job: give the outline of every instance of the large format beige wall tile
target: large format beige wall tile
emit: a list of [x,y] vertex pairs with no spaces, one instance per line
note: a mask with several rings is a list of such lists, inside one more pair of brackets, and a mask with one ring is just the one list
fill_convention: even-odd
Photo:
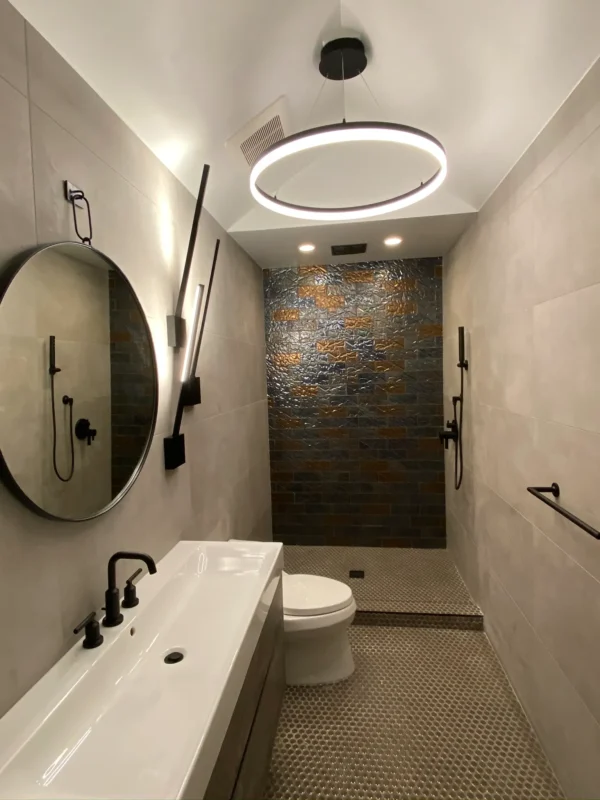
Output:
[[[518,163],[446,259],[444,289],[445,347],[455,349],[455,333],[448,325],[464,324],[469,328],[470,364],[465,406],[465,481],[458,497],[447,479],[448,546],[463,577],[485,612],[486,627],[569,797],[600,797],[599,736],[600,700],[595,667],[599,657],[595,634],[600,623],[600,549],[598,541],[526,492],[527,486],[561,484],[560,505],[599,528],[598,477],[600,470],[600,228],[597,217],[600,201],[600,65],[598,61]],[[444,358],[446,412],[457,383],[453,356]],[[451,453],[445,467],[452,469]]]
[[7,81],[22,94],[27,95],[27,72],[25,34],[25,23],[22,17],[7,0],[1,0],[0,5],[0,77]]
[[537,580],[536,572],[534,527],[529,521],[493,491],[485,483],[479,482],[476,489],[476,509],[475,526],[476,536],[482,541],[483,559],[487,566],[503,578],[504,587],[528,619],[533,620]]
[[600,283],[536,306],[534,312],[536,413],[540,418],[600,433],[600,404],[597,397],[600,392]]
[[[118,549],[145,550],[158,560],[184,535],[193,538],[271,538],[270,497],[262,287],[262,273],[205,210],[202,215],[184,311],[190,316],[194,285],[208,280],[216,238],[223,240],[200,363],[205,405],[184,414],[188,463],[170,474],[164,470],[163,436],[171,430],[184,350],[175,354],[166,343],[166,316],[174,310],[196,200],[34,30],[27,26],[31,103],[26,99],[25,23],[6,0],[0,2],[0,256],[1,262],[37,244],[75,238],[70,205],[64,200],[62,181],[67,179],[84,189],[93,209],[94,243],[122,268],[140,299],[151,328],[159,374],[159,410],[156,434],[140,477],[121,503],[106,515],[85,523],[60,523],[36,517],[0,486],[0,605],[12,609],[15,596],[23,600],[0,628],[0,714],[4,712],[74,643],[73,626],[102,603],[108,557]],[[24,319],[14,314],[0,315],[0,333],[15,335]],[[119,566],[119,586],[134,569],[130,563]]]
[[130,182],[147,197],[156,202],[161,198],[160,176],[166,169],[132,131],[84,80],[28,22],[26,30],[29,71],[30,100],[102,160]]
[[264,516],[270,504],[270,482],[268,466],[268,425],[266,401],[262,400],[245,407],[200,421],[186,430],[186,447],[188,452],[194,490],[192,499],[194,518],[192,529],[199,528],[211,532],[209,538],[247,538],[243,533],[244,529],[252,528]]
[[[559,484],[561,493],[558,503],[600,531],[600,503],[598,499],[598,478],[600,474],[600,435],[560,424],[537,420],[535,424],[535,447],[538,466],[536,472],[536,485],[548,486],[555,481]],[[530,517],[542,531],[600,581],[600,543],[575,525],[540,502],[531,511]]]
[[536,528],[534,545],[536,573],[535,588],[535,605],[532,623],[537,633],[566,673],[596,718],[600,723],[600,685],[597,678],[597,665],[600,659],[600,641],[597,634],[600,615],[600,583],[560,548]]
[[[67,178],[84,190],[91,206],[94,230],[93,244],[124,269],[147,314],[166,318],[176,280],[170,256],[162,247],[160,223],[156,206],[121,176],[97,157],[44,113],[33,105],[32,110],[32,132],[38,235],[41,242],[75,239],[71,205],[64,199],[63,182]],[[80,226],[85,229],[85,217]]]
[[536,253],[535,268],[538,302],[561,296],[587,286],[600,282],[600,227],[598,223],[598,208],[600,204],[600,127],[549,177],[539,189],[540,207],[535,220]]
[[470,376],[473,383],[474,394],[480,402],[502,408],[521,415],[530,415],[533,408],[533,369],[534,363],[533,340],[533,314],[531,308],[522,308],[508,313],[500,319],[474,329],[471,338],[472,344],[471,371]]
[[33,182],[29,125],[29,109],[27,99],[8,83],[0,78],[0,167],[0,258],[3,262],[36,242],[33,194]]
[[600,727],[597,722],[556,661],[543,644],[527,620],[496,578],[492,576],[484,606],[487,634],[499,655],[521,701],[539,737],[566,794],[571,798],[591,798],[597,796],[600,783]]

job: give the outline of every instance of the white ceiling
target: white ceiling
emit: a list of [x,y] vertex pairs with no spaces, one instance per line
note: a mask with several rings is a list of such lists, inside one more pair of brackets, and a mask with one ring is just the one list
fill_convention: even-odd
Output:
[[[188,187],[196,194],[203,162],[212,164],[206,207],[262,266],[283,266],[298,262],[297,243],[314,240],[318,247],[312,260],[330,260],[327,244],[368,241],[368,258],[382,257],[381,238],[396,231],[405,238],[396,256],[440,255],[453,244],[470,217],[481,206],[600,54],[600,0],[341,0],[308,0],[11,0],[34,25]],[[424,129],[442,141],[449,156],[449,177],[437,194],[392,216],[374,221],[326,226],[292,220],[256,206],[248,190],[249,171],[239,152],[224,143],[256,115],[283,95],[287,100],[291,133],[309,126],[340,120],[344,109],[340,83],[324,83],[316,67],[320,45],[348,30],[358,33],[366,43],[371,57],[365,76],[369,89],[360,77],[346,84],[346,118],[396,121]],[[299,164],[293,175],[286,174],[285,192],[291,201],[329,205],[377,198],[403,191],[407,180],[423,174],[420,162],[364,146]]]

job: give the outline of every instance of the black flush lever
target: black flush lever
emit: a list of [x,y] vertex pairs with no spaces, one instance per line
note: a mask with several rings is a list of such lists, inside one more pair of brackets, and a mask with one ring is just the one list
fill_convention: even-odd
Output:
[[100,631],[100,627],[99,623],[96,619],[96,612],[92,612],[74,629],[73,633],[78,635],[85,627],[85,636],[82,645],[84,649],[93,649],[99,646],[103,643],[104,639]]
[[125,608],[133,608],[139,604],[139,599],[137,596],[136,587],[134,581],[142,572],[142,568],[138,568],[126,581],[124,592],[124,598],[121,605]]

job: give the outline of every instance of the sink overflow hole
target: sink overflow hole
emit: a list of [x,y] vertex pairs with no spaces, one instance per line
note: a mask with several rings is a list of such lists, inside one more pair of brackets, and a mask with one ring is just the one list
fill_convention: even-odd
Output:
[[184,656],[183,652],[177,651],[173,651],[165,656],[164,661],[167,664],[174,664],[178,663],[183,660]]
[[131,627],[129,633],[130,631],[130,636],[134,636],[136,632],[136,631],[135,627]]

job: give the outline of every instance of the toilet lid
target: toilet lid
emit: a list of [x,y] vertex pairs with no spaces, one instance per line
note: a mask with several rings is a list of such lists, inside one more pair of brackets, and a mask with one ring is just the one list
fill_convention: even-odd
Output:
[[312,575],[290,575],[283,572],[283,596],[284,614],[291,616],[310,616],[330,613],[347,607],[352,602],[352,590],[346,584],[329,578]]

